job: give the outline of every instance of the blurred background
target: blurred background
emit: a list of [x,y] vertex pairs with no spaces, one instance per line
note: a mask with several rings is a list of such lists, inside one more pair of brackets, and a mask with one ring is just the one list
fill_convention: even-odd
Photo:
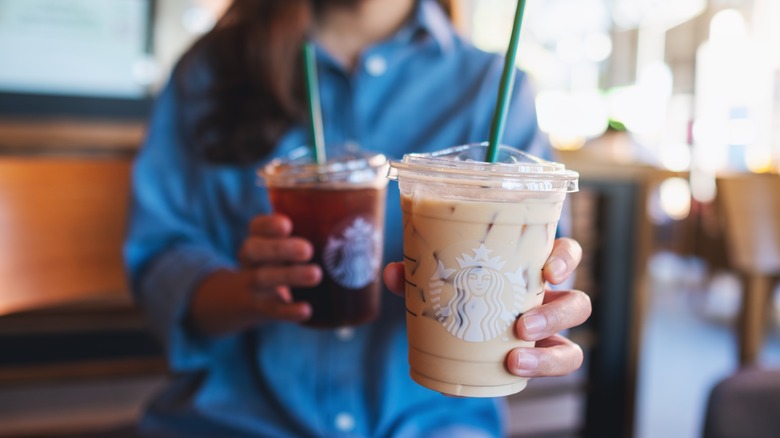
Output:
[[[518,60],[535,85],[540,128],[548,134],[560,160],[582,174],[582,192],[571,196],[575,236],[586,250],[576,285],[592,295],[594,318],[570,334],[586,351],[587,363],[576,376],[537,381],[511,401],[512,436],[573,436],[702,437],[711,389],[723,379],[747,370],[780,368],[780,178],[780,2],[773,0],[528,0]],[[0,0],[0,436],[62,436],[133,422],[145,402],[166,380],[165,362],[128,295],[119,251],[127,210],[129,165],[142,140],[151,101],[183,50],[215,24],[229,0]],[[451,6],[459,32],[485,51],[504,52],[511,26],[515,0],[454,0]]]

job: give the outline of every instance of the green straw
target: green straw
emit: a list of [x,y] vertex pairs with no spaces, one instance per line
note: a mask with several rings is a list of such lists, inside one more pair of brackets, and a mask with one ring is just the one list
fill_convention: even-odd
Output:
[[317,71],[315,46],[310,42],[306,42],[303,47],[306,90],[308,99],[309,123],[310,133],[312,144],[312,150],[314,159],[317,164],[324,164],[326,161],[326,155],[324,143],[324,136],[322,116]]
[[491,163],[496,162],[505,124],[507,109],[509,105],[510,98],[514,84],[516,73],[515,65],[518,45],[525,5],[525,0],[519,0],[515,16],[510,42],[506,54],[504,67],[499,88],[498,97],[490,131],[489,144],[486,156],[485,161]]

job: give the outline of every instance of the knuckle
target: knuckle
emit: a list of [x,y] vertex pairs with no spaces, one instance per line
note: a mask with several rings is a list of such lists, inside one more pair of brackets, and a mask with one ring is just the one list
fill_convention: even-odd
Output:
[[582,291],[574,290],[572,292],[575,305],[577,305],[579,309],[582,309],[582,318],[578,318],[580,323],[584,322],[588,318],[589,318],[592,312],[592,304],[590,296]]
[[560,376],[568,374],[576,370],[581,366],[583,359],[583,354],[581,348],[575,344],[570,344],[564,345],[549,349],[540,355],[541,371],[544,375],[551,376]]
[[259,255],[258,253],[257,246],[255,240],[250,238],[243,243],[241,248],[240,253],[244,258],[251,262],[257,261]]
[[254,278],[255,286],[258,287],[264,287],[267,283],[267,277],[266,270],[264,269],[257,269],[254,274]]
[[284,247],[281,241],[273,240],[267,244],[267,249],[269,256],[274,257],[274,256],[278,257],[283,251]]
[[255,216],[250,220],[249,225],[248,227],[250,231],[253,230],[257,229],[261,216]]
[[539,365],[536,371],[539,376],[555,376],[559,375],[560,361],[559,355],[552,349],[538,349],[537,356],[539,361]]
[[582,248],[578,241],[571,238],[566,238],[567,244],[568,242],[567,248],[567,252],[570,257],[575,260],[580,258],[582,254]]
[[251,233],[257,234],[262,233],[267,226],[268,221],[266,216],[257,216],[251,220],[249,228]]
[[287,284],[294,284],[296,285],[307,284],[311,282],[312,275],[311,271],[312,271],[311,267],[307,266],[295,266],[285,272],[285,280]]
[[305,242],[299,239],[295,239],[290,241],[286,248],[285,253],[286,256],[292,259],[300,261],[304,260],[306,255],[306,251]]
[[250,234],[262,236],[277,235],[288,233],[288,220],[286,217],[278,215],[261,215],[253,218],[250,222],[249,228]]
[[555,373],[558,375],[566,374],[570,369],[572,361],[571,352],[566,346],[561,346],[555,350],[554,358],[555,362],[553,368]]
[[266,254],[264,242],[260,241],[256,239],[257,240],[253,240],[250,246],[251,253],[253,258],[259,261],[260,260],[264,259]]
[[551,306],[548,310],[545,315],[547,319],[548,323],[545,332],[542,337],[545,337],[558,332],[566,328],[565,326],[566,318],[568,314],[562,306]]
[[308,271],[305,267],[296,266],[289,269],[285,271],[284,280],[286,284],[292,284],[305,283],[309,276]]
[[256,270],[255,274],[255,278],[256,286],[264,288],[274,286],[278,284],[277,276],[273,269],[267,268],[261,268]]
[[320,280],[321,275],[319,269],[313,265],[298,265],[294,266],[285,266],[281,267],[273,266],[258,268],[255,272],[255,286],[265,288],[281,286],[306,287],[315,286]]
[[554,249],[554,255],[563,261],[566,267],[567,271],[573,271],[580,263],[582,256],[582,248],[576,240],[569,238],[560,238]]

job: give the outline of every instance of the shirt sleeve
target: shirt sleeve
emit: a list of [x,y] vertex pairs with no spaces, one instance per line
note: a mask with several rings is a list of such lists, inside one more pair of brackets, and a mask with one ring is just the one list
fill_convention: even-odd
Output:
[[125,262],[129,272],[134,297],[149,317],[152,329],[166,349],[171,368],[175,371],[185,371],[205,367],[209,356],[208,351],[217,340],[201,336],[189,329],[185,319],[192,293],[202,279],[217,269],[231,267],[232,261],[214,248],[205,234],[203,225],[204,217],[198,192],[198,168],[200,164],[192,150],[188,150],[181,127],[181,112],[175,82],[171,80],[158,97],[150,123],[146,141],[134,164],[132,176],[132,201],[128,232],[124,248]]

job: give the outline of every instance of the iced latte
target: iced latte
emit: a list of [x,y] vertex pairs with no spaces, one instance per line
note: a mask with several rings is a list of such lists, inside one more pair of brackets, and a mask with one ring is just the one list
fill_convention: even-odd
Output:
[[508,395],[523,390],[527,380],[513,375],[505,367],[506,356],[512,348],[534,345],[517,338],[514,327],[520,314],[541,304],[545,290],[541,271],[551,251],[566,192],[576,190],[577,173],[564,170],[561,164],[548,162],[509,148],[502,148],[499,164],[478,162],[484,155],[485,145],[469,145],[432,154],[413,154],[405,156],[403,161],[392,164],[391,177],[399,181],[404,224],[404,252],[410,372],[415,381],[433,390],[459,396],[487,397]]

